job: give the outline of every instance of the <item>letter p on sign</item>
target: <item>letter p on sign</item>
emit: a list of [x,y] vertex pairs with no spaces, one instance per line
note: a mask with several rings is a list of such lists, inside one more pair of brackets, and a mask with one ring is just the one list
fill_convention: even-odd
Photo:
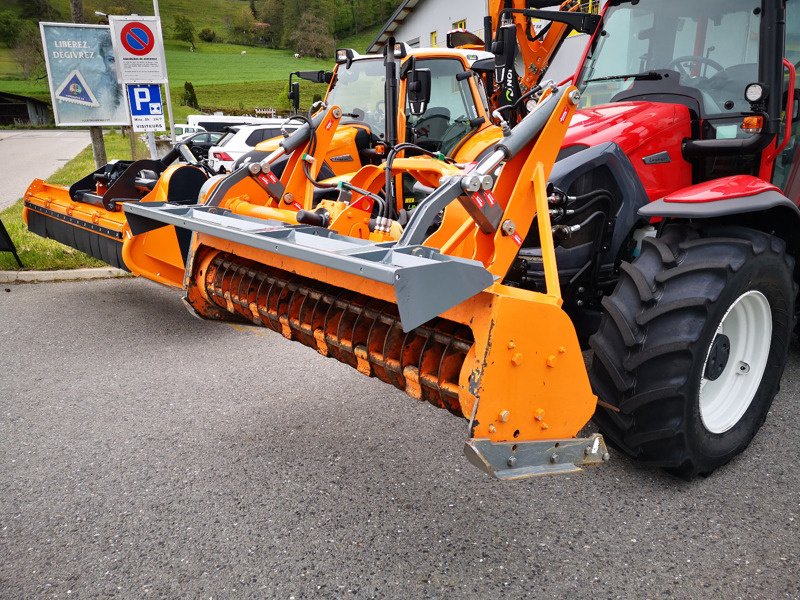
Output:
[[159,85],[155,84],[139,84],[137,85],[128,85],[128,97],[132,117],[143,116],[159,115],[163,114],[161,97]]
[[[143,111],[142,106],[146,104],[149,105],[150,103],[150,92],[148,88],[144,87],[135,87],[134,90],[134,95],[135,113],[142,113]],[[146,112],[150,112],[148,105]]]

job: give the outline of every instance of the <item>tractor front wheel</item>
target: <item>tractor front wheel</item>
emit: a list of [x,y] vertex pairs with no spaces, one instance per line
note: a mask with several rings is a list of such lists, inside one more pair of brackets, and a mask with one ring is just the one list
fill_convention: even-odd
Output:
[[779,387],[787,358],[790,335],[794,327],[794,307],[797,290],[793,277],[794,263],[781,239],[742,227],[696,228],[674,224],[665,228],[660,238],[645,240],[640,257],[631,264],[622,264],[620,281],[613,294],[603,300],[605,312],[600,329],[590,341],[594,354],[590,374],[595,391],[607,406],[598,408],[594,419],[611,443],[637,459],[688,479],[709,473],[730,461],[747,447],[763,423]]

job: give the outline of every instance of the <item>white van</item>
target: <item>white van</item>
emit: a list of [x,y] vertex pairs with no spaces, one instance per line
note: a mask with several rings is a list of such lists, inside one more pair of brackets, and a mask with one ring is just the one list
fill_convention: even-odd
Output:
[[218,114],[212,115],[189,115],[186,120],[190,126],[201,127],[208,131],[224,131],[227,127],[243,125],[260,124],[270,124],[276,120],[271,118],[244,116],[239,116]]
[[187,137],[195,133],[204,132],[207,130],[202,127],[197,125],[183,124],[174,124],[174,131],[176,140],[181,141],[182,138]]

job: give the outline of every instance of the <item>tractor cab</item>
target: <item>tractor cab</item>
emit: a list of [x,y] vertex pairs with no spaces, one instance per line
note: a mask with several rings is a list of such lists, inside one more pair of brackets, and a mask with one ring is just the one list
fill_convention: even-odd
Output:
[[[472,63],[492,55],[485,52],[472,50],[442,49],[413,50],[402,44],[398,44],[394,53],[399,66],[395,71],[400,109],[392,123],[387,123],[386,92],[387,67],[383,56],[360,56],[351,50],[340,51],[340,57],[326,100],[326,104],[340,106],[345,114],[341,124],[365,128],[373,144],[410,142],[432,151],[450,155],[471,135],[484,127],[488,127],[488,100],[482,81],[471,69]],[[408,93],[407,80],[419,71],[430,73],[425,102],[415,103]]]
[[[331,140],[321,173],[322,180],[350,176],[366,165],[380,165],[391,148],[398,144],[409,142],[431,151],[454,157],[460,162],[471,162],[500,138],[499,129],[489,121],[489,102],[482,78],[471,66],[493,55],[483,51],[459,49],[430,49],[414,50],[403,44],[394,45],[389,65],[383,55],[362,55],[351,49],[337,49],[335,70],[331,73],[322,71],[292,73],[299,78],[330,85],[323,104],[341,107],[343,113],[340,123]],[[237,167],[255,160],[261,160],[277,148],[280,138],[263,142],[235,163]],[[300,94],[299,84],[291,80],[289,97],[298,113]],[[273,171],[280,174],[283,163],[273,164]],[[408,90],[420,86],[424,74],[424,88],[414,92]],[[387,80],[395,84],[387,87]]]
[[[609,129],[619,134],[626,154],[636,153],[634,146],[664,131],[682,131],[680,141],[668,134],[663,137],[665,142],[678,142],[674,147],[662,147],[662,153],[635,157],[649,166],[673,164],[676,174],[674,182],[682,187],[730,175],[764,175],[763,168],[771,172],[781,140],[776,137],[781,129],[788,98],[784,75],[789,67],[783,64],[785,3],[778,0],[672,0],[667,3],[657,0],[611,0],[576,79],[582,93],[584,113],[577,121],[582,135],[594,123],[626,123]],[[778,185],[785,183],[785,169],[779,167],[775,173]],[[670,192],[661,185],[647,190],[657,196]],[[691,171],[679,167],[684,161],[691,166]],[[671,105],[673,110],[665,110],[663,105]]]

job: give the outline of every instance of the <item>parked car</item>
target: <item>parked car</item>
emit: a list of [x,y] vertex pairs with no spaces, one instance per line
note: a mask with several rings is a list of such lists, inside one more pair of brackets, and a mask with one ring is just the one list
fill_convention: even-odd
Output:
[[[285,121],[281,119],[273,119],[274,123],[267,124],[249,125],[229,127],[226,135],[214,146],[209,149],[208,162],[211,169],[218,173],[225,173],[230,172],[236,160],[253,149],[258,144],[263,141],[282,136],[281,128]],[[286,124],[285,130],[292,131],[298,128],[300,124],[296,122]]]
[[174,124],[174,131],[176,140],[180,141],[184,138],[199,132],[204,132],[207,130],[200,126],[185,124]]
[[198,159],[206,159],[209,155],[209,149],[213,146],[217,145],[224,136],[225,132],[206,132],[204,131],[189,135],[177,141],[186,143],[189,148]]

